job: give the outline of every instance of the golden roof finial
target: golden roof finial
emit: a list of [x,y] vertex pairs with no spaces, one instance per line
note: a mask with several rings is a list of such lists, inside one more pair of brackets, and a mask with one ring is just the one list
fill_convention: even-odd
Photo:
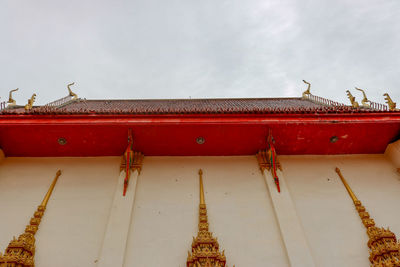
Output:
[[33,105],[34,101],[35,103],[36,98],[36,94],[35,93],[30,97],[32,98],[28,99],[28,102],[25,106],[25,110],[28,110],[32,109]]
[[344,178],[339,168],[336,167],[335,171],[336,171],[350,196],[361,219],[363,224],[366,228],[368,237],[369,237],[368,246],[370,250],[370,255],[369,259],[372,267],[391,266],[400,266],[400,243],[397,243],[396,235],[387,229],[376,227],[374,221],[361,203],[357,198],[345,179]]
[[353,108],[357,108],[359,107],[359,103],[355,100],[355,98],[348,89],[346,92],[347,92],[347,95],[350,101]]
[[13,99],[12,94],[14,92],[19,90],[19,88],[18,88],[11,90],[9,93],[9,99],[7,103],[10,104],[7,106],[11,106],[16,105],[16,101]]
[[67,85],[67,87],[69,92],[69,96],[74,97],[71,99],[76,100],[78,98],[77,94],[76,94],[73,92],[72,91],[70,88],[70,86],[74,85],[74,82],[73,82]]
[[222,254],[219,250],[219,244],[217,240],[208,229],[209,224],[208,223],[207,212],[204,195],[204,191],[203,180],[202,176],[204,172],[200,169],[198,172],[199,176],[199,185],[200,189],[199,191],[200,195],[199,214],[199,221],[197,238],[193,237],[192,246],[192,250],[188,252],[188,255],[186,265],[188,267],[203,267],[207,266],[214,267],[226,267],[226,258],[223,251]]
[[368,99],[364,90],[359,88],[355,87],[355,89],[362,92],[363,94],[363,100],[362,98],[361,102],[364,107],[370,107],[370,105],[371,101],[369,100]]
[[385,98],[386,102],[388,105],[390,111],[395,111],[396,109],[396,103],[392,101],[392,100],[388,93],[386,93],[382,96],[386,96]]
[[34,215],[31,219],[29,224],[27,225],[23,234],[21,234],[16,240],[15,235],[6,249],[4,254],[0,256],[0,267],[16,266],[25,267],[34,267],[35,243],[35,234],[37,231],[40,223],[45,211],[48,202],[57,181],[59,176],[60,176],[62,171],[58,170],[55,177],[44,198],[42,202],[38,207]]
[[304,98],[305,98],[310,95],[311,95],[310,89],[311,85],[310,83],[304,80],[302,81],[309,86],[308,87],[306,90],[307,91],[304,91],[302,95],[303,97]]

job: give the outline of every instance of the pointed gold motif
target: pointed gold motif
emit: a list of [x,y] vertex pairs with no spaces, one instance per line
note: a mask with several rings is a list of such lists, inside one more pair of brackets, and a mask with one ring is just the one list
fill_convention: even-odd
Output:
[[307,90],[303,92],[302,96],[304,97],[302,98],[305,98],[310,95],[311,95],[310,89],[311,85],[310,83],[304,80],[303,81],[304,83],[308,85],[308,86]]
[[361,203],[357,198],[345,179],[344,178],[339,168],[335,169],[341,180],[349,194],[352,199],[356,209],[361,219],[363,224],[366,228],[368,237],[369,237],[368,246],[370,250],[370,255],[369,259],[372,267],[400,267],[400,243],[398,243],[395,234],[388,229],[376,227],[374,221]]
[[204,189],[203,184],[202,174],[203,174],[202,170],[200,168],[199,172],[200,186],[200,205],[205,205]]
[[388,105],[390,111],[395,111],[396,109],[396,103],[392,101],[392,100],[388,93],[386,93],[382,96],[386,96],[385,98],[386,102]]
[[70,88],[70,86],[74,85],[74,82],[73,82],[67,85],[67,87],[69,92],[69,96],[74,97],[71,99],[76,100],[78,98],[77,94],[76,94],[73,92],[72,91]]
[[38,207],[36,211],[30,221],[30,224],[26,226],[25,232],[18,237],[18,239],[14,238],[9,244],[5,251],[4,255],[0,255],[0,267],[34,267],[35,245],[35,238],[34,236],[37,231],[48,202],[57,181],[59,176],[61,175],[60,169],[56,174],[56,175],[42,202]]
[[193,237],[192,246],[192,252],[188,251],[187,263],[186,267],[226,267],[226,258],[223,251],[221,254],[219,251],[219,244],[216,238],[213,237],[212,233],[208,231],[209,224],[208,223],[207,211],[206,207],[204,194],[203,179],[202,177],[203,173],[201,169],[199,171],[200,196],[199,215],[198,233],[197,238]]
[[14,92],[19,90],[19,88],[18,88],[11,90],[9,93],[9,99],[7,103],[10,104],[7,106],[11,106],[16,105],[16,101],[13,99],[12,94]]
[[364,108],[365,107],[370,107],[371,101],[369,100],[368,99],[364,90],[359,88],[355,87],[355,89],[362,92],[363,94],[363,100],[362,98],[361,102]]
[[353,108],[357,108],[359,107],[359,103],[355,100],[355,98],[348,89],[346,92],[347,92],[347,95],[350,101]]
[[32,109],[33,105],[33,102],[34,104],[36,98],[36,94],[35,93],[30,97],[32,98],[28,99],[28,102],[25,106],[25,110],[29,110]]

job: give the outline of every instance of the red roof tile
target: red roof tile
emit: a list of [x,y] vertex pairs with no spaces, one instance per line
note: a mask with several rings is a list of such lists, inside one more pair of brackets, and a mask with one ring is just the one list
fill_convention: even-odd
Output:
[[87,100],[79,99],[68,103],[60,107],[53,107],[45,106],[35,107],[31,110],[25,111],[23,107],[2,110],[0,114],[4,115],[9,114],[109,114],[208,114],[231,113],[239,114],[248,113],[342,113],[365,112],[376,112],[379,110],[369,109],[354,109],[349,106],[344,106],[330,105],[314,102],[310,100],[301,98],[244,98],[240,99],[182,99],[160,100]]

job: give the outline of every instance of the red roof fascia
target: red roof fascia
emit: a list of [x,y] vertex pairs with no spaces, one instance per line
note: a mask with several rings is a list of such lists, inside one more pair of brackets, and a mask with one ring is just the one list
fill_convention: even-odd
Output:
[[68,124],[80,124],[103,123],[107,124],[144,123],[205,123],[209,122],[222,123],[257,123],[280,122],[284,123],[293,122],[316,122],[327,123],[350,122],[400,122],[400,112],[379,112],[377,113],[342,113],[312,114],[308,113],[304,114],[297,113],[279,114],[187,114],[147,115],[109,114],[65,115],[0,115],[0,125],[43,124],[41,123]]
[[[398,138],[400,131],[400,112],[364,113],[292,114],[209,114],[125,115],[109,115],[99,114],[77,115],[0,115],[0,145],[8,156],[27,156],[42,157],[65,156],[114,156],[121,155],[126,147],[127,130],[131,128],[133,132],[135,148],[148,156],[193,156],[250,155],[267,146],[265,140],[270,128],[276,140],[276,147],[278,154],[292,155],[315,154],[327,155],[336,154],[383,153],[388,143]],[[206,141],[203,145],[196,144],[196,138],[200,136],[204,137]],[[67,140],[67,145],[60,145],[57,141],[61,136]],[[330,138],[336,135],[340,140],[332,144]]]

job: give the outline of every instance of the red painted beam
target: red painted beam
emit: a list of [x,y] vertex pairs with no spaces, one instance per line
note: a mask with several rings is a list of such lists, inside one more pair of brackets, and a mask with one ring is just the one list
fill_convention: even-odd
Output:
[[[189,115],[73,115],[10,115],[0,116],[0,145],[8,156],[112,156],[121,155],[126,147],[126,135],[129,128],[133,130],[135,148],[147,155],[193,156],[200,155],[250,155],[267,146],[265,140],[269,129],[272,129],[276,142],[277,153],[290,155],[299,154],[326,154],[383,153],[388,143],[398,138],[400,130],[400,113],[355,113],[353,114],[253,114]],[[195,142],[200,135],[207,141],[201,145]],[[67,139],[67,144],[61,145],[57,142],[60,137]],[[330,142],[333,136],[338,137],[335,143]]]

